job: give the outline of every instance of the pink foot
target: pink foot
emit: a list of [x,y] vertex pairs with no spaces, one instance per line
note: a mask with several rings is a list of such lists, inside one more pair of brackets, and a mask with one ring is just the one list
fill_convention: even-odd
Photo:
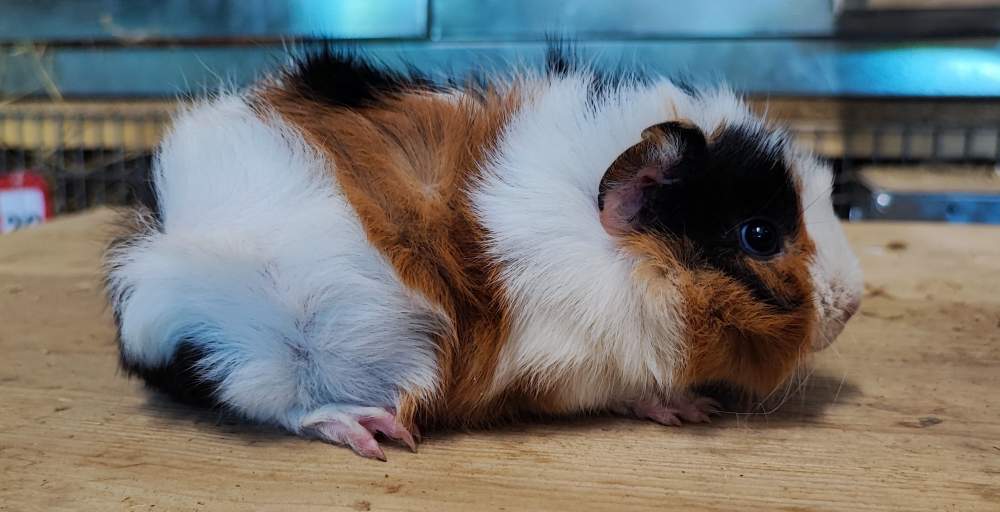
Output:
[[404,428],[390,411],[384,408],[346,405],[329,405],[316,410],[305,416],[302,421],[301,426],[316,433],[323,439],[329,442],[349,446],[354,452],[363,457],[386,461],[383,451],[373,436],[377,433],[381,433],[387,437],[401,442],[416,453],[416,444],[410,432]]
[[655,399],[628,403],[622,408],[625,413],[643,419],[649,419],[663,425],[680,426],[683,422],[696,423],[711,423],[710,416],[717,413],[720,408],[719,402],[711,398],[699,396],[674,395],[667,403]]

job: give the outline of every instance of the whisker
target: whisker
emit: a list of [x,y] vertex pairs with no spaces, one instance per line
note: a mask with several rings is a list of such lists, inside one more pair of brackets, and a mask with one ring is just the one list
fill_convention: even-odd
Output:
[[[773,396],[781,389],[781,386],[777,386],[769,393],[765,396],[759,400],[755,408],[763,411],[765,405],[771,398]],[[789,379],[785,387],[787,392],[788,385],[792,379]]]
[[[809,372],[799,385],[795,389],[794,393],[799,393],[811,377],[815,370],[815,366],[813,366]],[[768,411],[767,414],[770,414],[774,412],[784,405],[788,397],[786,396],[783,400]]]
[[844,370],[843,374],[840,381],[836,392],[832,401],[832,403],[836,404],[838,402],[839,396],[847,379],[848,371]]
[[834,186],[835,185],[831,183],[828,188],[827,188],[815,198],[806,206],[802,210],[803,215],[814,205],[821,199],[828,196],[833,190]]

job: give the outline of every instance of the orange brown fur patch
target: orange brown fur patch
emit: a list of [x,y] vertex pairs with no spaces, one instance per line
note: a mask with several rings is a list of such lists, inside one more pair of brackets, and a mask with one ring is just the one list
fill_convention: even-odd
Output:
[[331,106],[278,87],[265,90],[261,97],[334,162],[337,181],[359,217],[370,242],[386,256],[403,282],[439,307],[448,320],[449,330],[440,336],[439,372],[440,388],[431,396],[417,396],[402,390],[398,411],[402,420],[424,426],[462,427],[481,424],[511,413],[522,406],[531,407],[544,403],[543,393],[514,386],[505,396],[487,396],[501,348],[508,336],[509,314],[495,265],[484,255],[484,232],[471,211],[467,191],[477,178],[480,164],[494,148],[508,119],[520,107],[517,86],[505,92],[487,90],[481,94],[439,94],[415,92],[386,96],[370,106],[353,109]]

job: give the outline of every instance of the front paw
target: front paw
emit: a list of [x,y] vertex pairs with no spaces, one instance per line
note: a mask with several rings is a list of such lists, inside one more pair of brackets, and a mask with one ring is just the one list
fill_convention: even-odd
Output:
[[678,394],[665,401],[658,399],[650,399],[628,402],[615,409],[618,413],[642,419],[648,419],[663,425],[680,426],[685,422],[690,423],[711,423],[710,416],[717,414],[720,409],[720,404],[712,398],[694,395],[688,395]]

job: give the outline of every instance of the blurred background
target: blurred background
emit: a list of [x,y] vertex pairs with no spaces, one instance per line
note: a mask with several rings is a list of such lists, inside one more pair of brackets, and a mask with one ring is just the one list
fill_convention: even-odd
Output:
[[726,81],[773,117],[786,121],[801,142],[832,163],[838,177],[834,196],[839,215],[852,220],[876,219],[1000,223],[1000,0],[199,0],[0,0],[0,233],[26,227],[63,214],[106,204],[125,204],[146,193],[151,153],[177,105],[201,94],[247,84],[286,60],[288,52],[331,43],[363,48],[394,67],[410,63],[433,74],[504,68],[512,63],[540,65],[548,36],[575,38],[578,51],[599,66],[633,66],[698,82]]

